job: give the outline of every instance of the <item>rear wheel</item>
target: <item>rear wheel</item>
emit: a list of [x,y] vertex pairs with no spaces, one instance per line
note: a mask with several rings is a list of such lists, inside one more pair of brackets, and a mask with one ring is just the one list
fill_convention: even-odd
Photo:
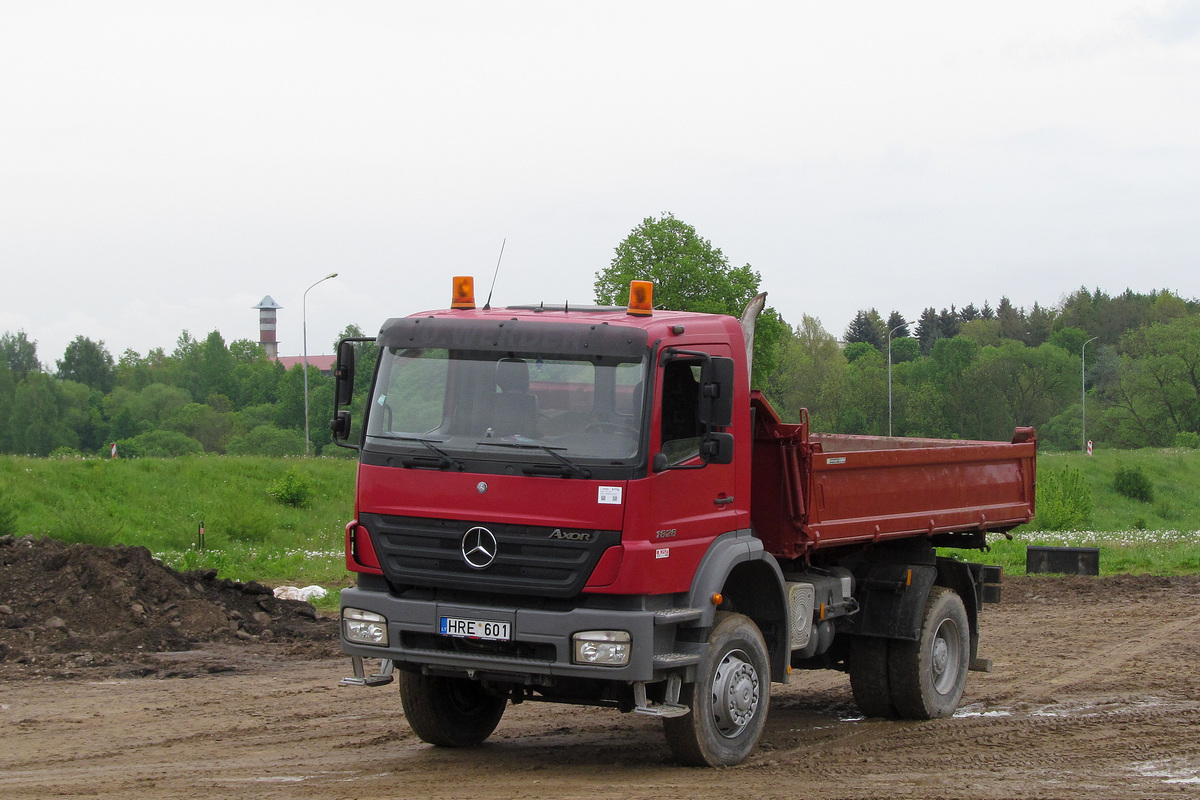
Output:
[[931,589],[924,611],[920,638],[918,642],[892,641],[889,646],[888,673],[894,706],[901,716],[908,719],[932,719],[950,716],[957,708],[965,688],[970,653],[968,620],[962,600],[956,593],[944,587],[935,586]]
[[690,713],[680,717],[663,718],[664,731],[673,754],[680,763],[695,766],[716,766],[737,764],[753,751],[762,733],[767,713],[770,685],[769,666],[766,646],[760,630],[747,616],[727,612],[717,612],[714,627],[709,636],[706,654],[699,667],[697,682],[684,688],[680,701],[690,707]]
[[865,717],[895,718],[897,714],[893,701],[889,675],[889,662],[890,640],[876,637],[853,637],[850,647],[849,672],[853,696],[856,704]]
[[420,739],[434,745],[450,747],[476,746],[487,739],[496,728],[504,712],[507,699],[486,693],[479,682],[466,679],[424,675],[414,672],[400,672],[399,685],[404,712],[412,729]]

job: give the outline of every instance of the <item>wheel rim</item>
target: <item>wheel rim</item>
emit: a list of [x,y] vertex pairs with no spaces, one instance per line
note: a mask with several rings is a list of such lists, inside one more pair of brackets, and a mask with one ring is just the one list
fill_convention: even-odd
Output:
[[952,690],[957,683],[957,677],[960,670],[963,655],[961,651],[958,625],[953,620],[947,619],[941,622],[933,639],[930,666],[933,686],[939,694],[945,694]]
[[734,738],[744,731],[754,717],[760,700],[760,685],[758,673],[748,655],[743,650],[735,650],[726,654],[715,670],[712,686],[712,711],[718,732],[726,738]]

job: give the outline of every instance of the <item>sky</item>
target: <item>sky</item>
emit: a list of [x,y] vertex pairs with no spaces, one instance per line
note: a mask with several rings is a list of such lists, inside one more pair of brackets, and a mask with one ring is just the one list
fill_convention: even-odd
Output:
[[722,250],[733,266],[752,265],[771,304],[793,326],[807,313],[839,337],[860,308],[917,318],[924,308],[1010,300],[1017,306],[1053,305],[1081,285],[1116,293],[1167,288],[1189,299],[1200,295],[1200,0],[748,2],[404,2],[228,2],[0,0],[0,332],[24,330],[49,368],[76,336],[103,342],[112,354],[174,348],[180,332],[258,340],[258,302],[268,294],[278,303],[280,355],[312,354],[331,352],[338,333],[352,322],[371,334],[388,318],[447,306],[453,275],[475,275],[481,304],[504,246],[492,304],[594,301],[593,282],[623,238],[647,217],[672,213]]

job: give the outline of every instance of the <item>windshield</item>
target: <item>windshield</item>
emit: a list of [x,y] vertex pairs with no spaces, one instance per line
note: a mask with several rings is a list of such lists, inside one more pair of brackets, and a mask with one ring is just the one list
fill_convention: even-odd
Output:
[[642,399],[646,373],[645,358],[602,356],[584,358],[536,353],[514,353],[395,347],[384,350],[368,417],[367,440],[374,446],[396,446],[420,452],[446,466],[456,465],[456,458],[511,459],[551,463],[571,470],[576,462],[601,459],[607,464],[628,463],[638,457],[642,424]]

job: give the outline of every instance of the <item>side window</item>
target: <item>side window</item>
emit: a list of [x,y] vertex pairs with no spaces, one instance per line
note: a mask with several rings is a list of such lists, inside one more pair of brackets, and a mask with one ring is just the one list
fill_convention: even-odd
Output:
[[662,387],[662,421],[661,436],[662,450],[670,464],[676,464],[698,455],[702,429],[698,414],[700,362],[687,360],[673,360],[664,365]]
[[370,434],[395,433],[423,434],[438,427],[442,422],[449,361],[447,350],[420,350],[394,351],[390,354],[392,366],[384,394],[377,394],[370,418]]

